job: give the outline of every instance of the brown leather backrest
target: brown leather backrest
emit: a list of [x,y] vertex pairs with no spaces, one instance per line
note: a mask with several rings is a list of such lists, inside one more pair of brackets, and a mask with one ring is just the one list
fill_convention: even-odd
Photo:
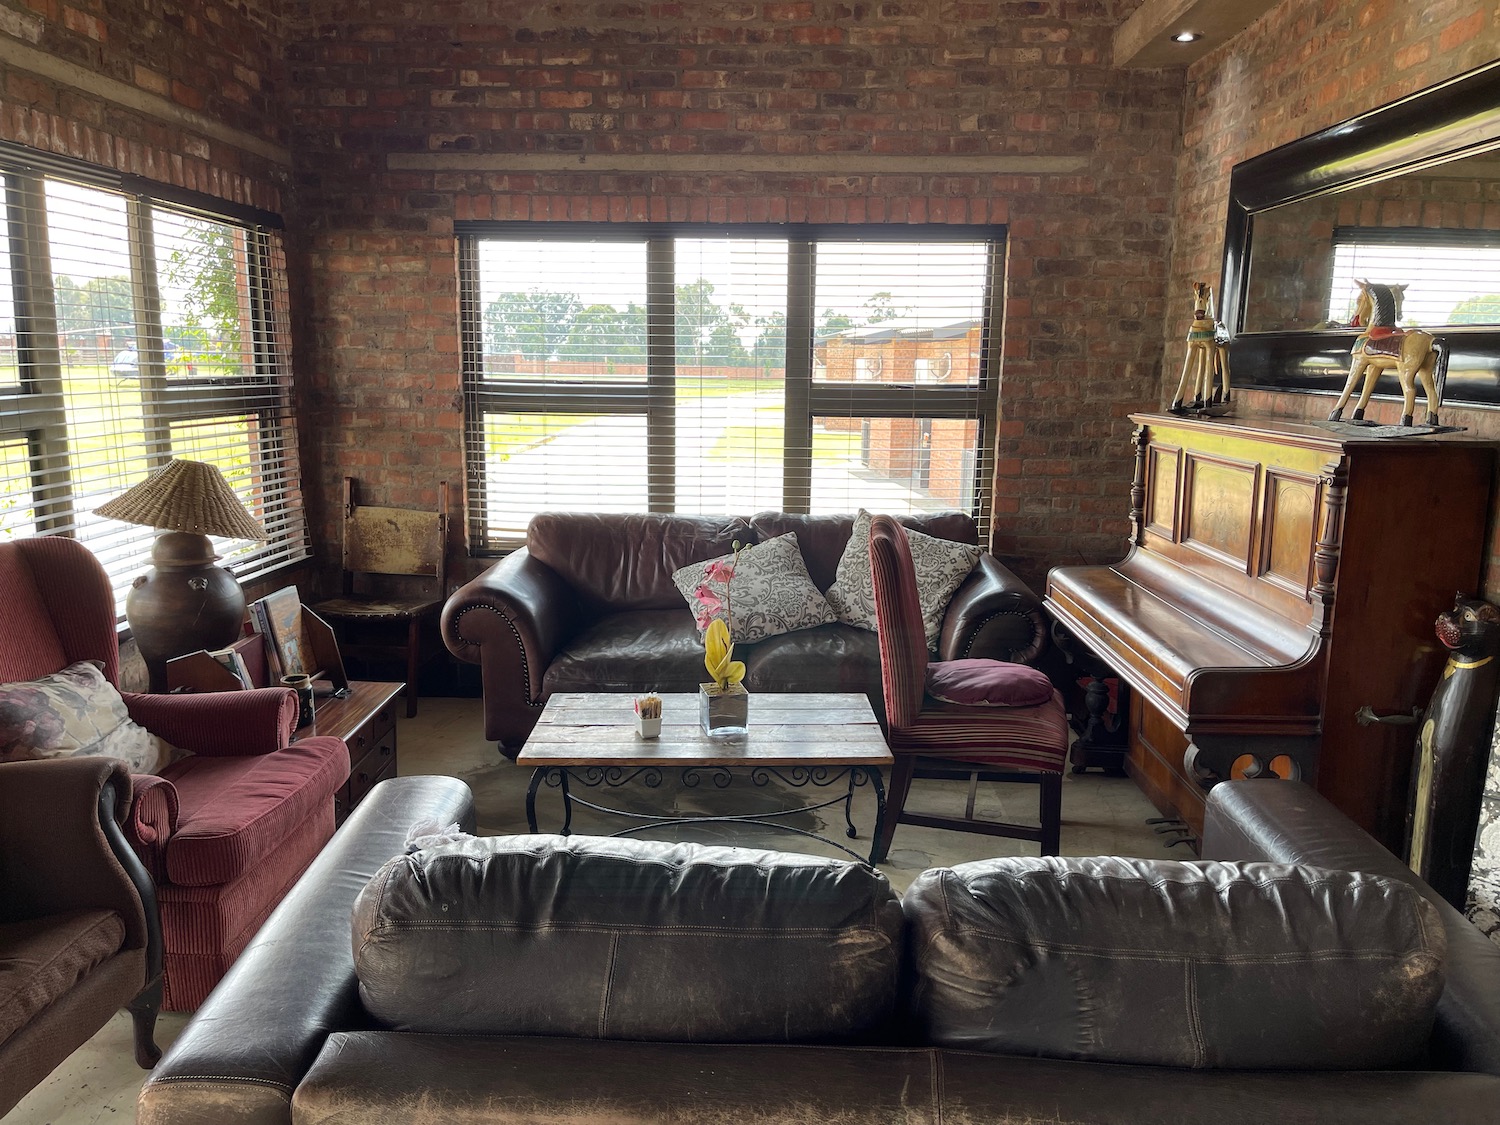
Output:
[[353,918],[354,958],[364,1004],[375,1018],[395,1030],[690,1042],[817,1042],[866,1036],[884,1024],[894,1009],[902,941],[901,907],[885,877],[864,864],[782,852],[597,837],[532,835],[476,838],[393,859],[373,878],[356,903]]
[[[756,542],[763,542],[789,532],[795,533],[811,579],[822,593],[834,583],[837,566],[850,538],[856,516],[849,514],[825,515],[800,515],[777,512],[761,512],[750,518]],[[968,544],[978,544],[977,527],[972,517],[961,511],[908,514],[896,517],[905,527],[935,537]]]
[[928,1043],[1011,1054],[1163,1066],[1221,1069],[1373,1069],[1421,1062],[1443,981],[1445,934],[1433,906],[1403,882],[1361,873],[1276,864],[1047,857],[986,860],[923,872],[903,896],[913,968],[914,1029]]
[[744,544],[756,541],[748,522],[737,517],[703,517],[657,514],[541,513],[531,519],[526,537],[530,555],[558,573],[591,609],[629,610],[686,607],[682,596],[670,580],[673,572],[684,566],[729,553],[736,538]]

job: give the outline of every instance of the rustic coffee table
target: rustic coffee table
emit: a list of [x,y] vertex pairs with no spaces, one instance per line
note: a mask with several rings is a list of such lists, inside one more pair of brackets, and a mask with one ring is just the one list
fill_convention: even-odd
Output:
[[[602,693],[560,693],[551,698],[516,762],[534,769],[525,802],[529,829],[537,832],[536,795],[543,784],[560,791],[563,804],[562,835],[569,835],[574,803],[607,815],[631,818],[640,822],[613,834],[625,835],[663,825],[718,823],[754,824],[818,839],[860,860],[868,860],[839,842],[779,820],[843,803],[848,838],[857,838],[851,807],[856,787],[869,783],[877,800],[870,863],[885,816],[885,792],[880,769],[893,761],[865,694],[751,693],[748,734],[710,739],[701,729],[696,694],[662,694],[663,718],[660,738],[642,739],[636,734],[631,695]],[[574,794],[573,787],[615,789],[637,782],[651,789],[660,787],[665,769],[678,769],[685,789],[708,785],[720,790],[729,788],[737,775],[747,775],[752,786],[763,787],[776,782],[795,788],[811,786],[824,789],[844,783],[840,792],[826,800],[782,810],[720,815],[674,815],[636,812],[589,802]]]

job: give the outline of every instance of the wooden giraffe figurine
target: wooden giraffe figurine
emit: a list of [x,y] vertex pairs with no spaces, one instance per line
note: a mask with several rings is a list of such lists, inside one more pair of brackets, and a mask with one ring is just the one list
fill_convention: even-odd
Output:
[[1397,327],[1406,285],[1386,285],[1355,279],[1360,291],[1353,324],[1362,329],[1351,350],[1351,365],[1344,390],[1328,417],[1330,421],[1339,421],[1359,379],[1363,377],[1362,390],[1351,420],[1361,422],[1381,373],[1394,369],[1402,387],[1404,404],[1401,426],[1412,426],[1417,383],[1422,385],[1427,405],[1425,425],[1436,426],[1447,370],[1447,346],[1420,328],[1407,330]]
[[[1207,282],[1196,282],[1192,283],[1194,317],[1187,336],[1187,348],[1182,375],[1170,411],[1177,414],[1204,409],[1212,403],[1229,402],[1231,398],[1227,353],[1228,333],[1215,318],[1213,290]],[[1220,386],[1214,386],[1216,375]],[[1186,402],[1190,391],[1193,399]]]

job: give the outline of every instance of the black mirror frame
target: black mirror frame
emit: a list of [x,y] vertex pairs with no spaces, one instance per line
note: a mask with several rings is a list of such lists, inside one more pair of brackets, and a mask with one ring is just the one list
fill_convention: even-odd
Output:
[[[1243,332],[1254,213],[1278,206],[1500,147],[1500,62],[1496,61],[1242,162],[1231,173],[1221,281],[1221,315],[1234,338],[1229,347],[1234,386],[1337,395],[1344,386],[1355,332],[1344,330],[1306,330],[1286,332]],[[1452,347],[1445,401],[1500,405],[1500,328],[1449,328],[1442,331]],[[1382,397],[1401,395],[1395,376],[1384,376],[1376,389]]]

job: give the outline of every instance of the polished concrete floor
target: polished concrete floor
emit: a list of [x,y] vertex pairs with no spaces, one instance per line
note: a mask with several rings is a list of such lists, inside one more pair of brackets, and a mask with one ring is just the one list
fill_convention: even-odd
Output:
[[[501,758],[483,739],[479,699],[423,699],[418,718],[400,721],[399,757],[402,774],[448,774],[464,778],[474,790],[480,833],[525,832],[524,798],[530,773]],[[127,1125],[134,1120],[135,1100],[144,1075],[132,1062],[129,1018],[121,1013],[2,1119],[5,1125]],[[1066,855],[1125,855],[1159,858],[1192,858],[1185,847],[1170,849],[1146,821],[1157,814],[1131,781],[1092,773],[1064,779],[1062,849]],[[680,814],[723,811],[781,812],[807,804],[813,789],[768,788],[686,789],[670,776],[654,791],[641,786],[574,793],[598,804]],[[1001,838],[902,825],[897,831],[888,862],[881,867],[899,891],[923,869],[996,856],[1036,854],[1036,845]],[[857,791],[853,815],[860,839],[846,839],[841,804],[813,813],[794,813],[787,822],[805,831],[822,833],[860,850],[867,848],[875,801],[867,786]],[[677,829],[678,837],[840,855],[808,837],[744,826]],[[977,793],[976,815],[1035,822],[1037,794],[1035,785],[981,785]],[[969,792],[964,782],[916,782],[907,807],[926,811],[961,812]],[[574,832],[615,831],[626,822],[581,809],[574,816]],[[543,831],[560,825],[560,795],[545,788],[538,794],[538,818]],[[158,1042],[165,1049],[188,1020],[188,1014],[165,1014],[158,1024]]]

